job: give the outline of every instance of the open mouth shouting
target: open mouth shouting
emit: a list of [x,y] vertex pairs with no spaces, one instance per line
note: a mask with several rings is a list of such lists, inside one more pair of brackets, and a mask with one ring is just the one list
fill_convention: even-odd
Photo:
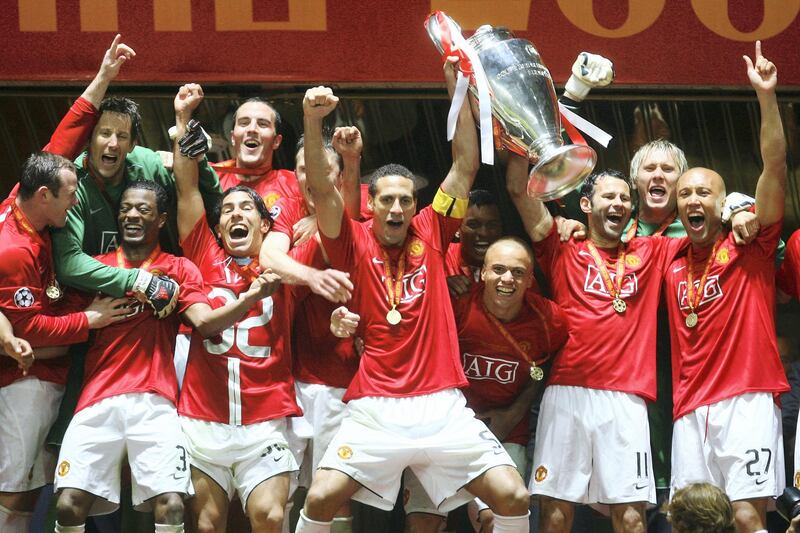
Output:
[[245,224],[237,223],[232,225],[229,231],[229,239],[232,244],[242,243],[242,242],[246,241],[250,233],[250,229]]

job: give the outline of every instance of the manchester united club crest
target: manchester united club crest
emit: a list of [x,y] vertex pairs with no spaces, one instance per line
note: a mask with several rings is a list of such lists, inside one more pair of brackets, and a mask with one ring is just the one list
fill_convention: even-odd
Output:
[[726,265],[730,260],[728,249],[723,247],[717,252],[716,257],[716,262],[721,265]]
[[34,296],[31,290],[27,287],[20,287],[14,294],[14,301],[15,305],[19,308],[28,308],[32,306],[35,301]]
[[625,256],[625,262],[627,267],[633,268],[638,267],[641,263],[641,258],[636,255],[633,254],[629,254]]
[[268,209],[272,207],[280,198],[279,194],[274,192],[270,192],[270,193],[263,197],[263,199],[265,204]]
[[348,446],[340,446],[338,449],[337,453],[340,459],[345,460],[347,460],[351,458],[353,454],[352,448]]
[[64,460],[58,465],[57,472],[59,476],[59,477],[63,477],[67,475],[70,469],[70,465],[68,461]]
[[546,478],[548,474],[548,470],[543,464],[537,467],[534,473],[534,480],[538,483],[543,482]]
[[409,248],[409,254],[414,257],[418,257],[422,255],[424,251],[425,247],[424,243],[418,238],[414,238],[412,242],[410,243]]

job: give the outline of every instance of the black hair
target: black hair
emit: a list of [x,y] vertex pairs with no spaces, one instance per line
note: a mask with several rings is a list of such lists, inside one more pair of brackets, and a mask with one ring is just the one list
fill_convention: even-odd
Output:
[[55,197],[58,197],[62,184],[60,177],[61,170],[66,169],[74,173],[76,169],[73,163],[62,156],[47,152],[35,152],[28,157],[22,168],[18,194],[21,200],[28,200],[42,186],[47,187]]
[[613,169],[606,169],[591,174],[590,176],[586,178],[580,189],[580,196],[585,197],[591,200],[595,190],[597,181],[601,178],[606,177],[610,177],[622,180],[627,184],[632,195],[634,190],[628,177],[620,171]]
[[158,183],[150,180],[137,180],[129,183],[123,190],[120,199],[128,190],[135,189],[148,191],[152,191],[155,195],[156,199],[156,207],[159,214],[167,214],[170,203],[170,198],[166,189]]
[[382,166],[375,170],[370,177],[368,187],[368,192],[371,197],[375,197],[377,193],[377,181],[381,178],[388,176],[396,175],[404,177],[412,181],[414,191],[413,195],[416,200],[416,179],[414,174],[406,167],[398,164],[391,163]]
[[261,97],[250,97],[240,104],[237,108],[234,114],[234,127],[238,111],[241,106],[248,103],[261,103],[267,105],[274,113],[274,129],[277,134],[281,132],[282,119],[280,114],[275,106],[270,101],[265,98]]
[[492,193],[485,189],[474,189],[468,193],[468,207],[472,207],[493,206],[497,205],[496,199]]
[[[323,148],[327,151],[335,156],[340,172],[344,169],[344,164],[342,156],[334,148],[332,144],[332,135],[329,129],[325,129],[323,132]],[[295,160],[300,150],[304,148],[304,135],[301,135],[296,144],[295,149]]]
[[272,215],[264,202],[262,197],[253,189],[247,186],[242,185],[238,185],[229,188],[223,192],[219,199],[213,207],[209,217],[209,222],[212,227],[218,226],[220,218],[222,206],[226,197],[231,194],[237,192],[243,192],[249,195],[262,219],[267,219],[270,231],[272,229],[273,221]]
[[131,124],[131,142],[134,143],[140,138],[141,130],[141,116],[138,104],[129,98],[113,96],[105,98],[101,103],[99,110],[101,115],[107,112],[116,113],[128,116]]

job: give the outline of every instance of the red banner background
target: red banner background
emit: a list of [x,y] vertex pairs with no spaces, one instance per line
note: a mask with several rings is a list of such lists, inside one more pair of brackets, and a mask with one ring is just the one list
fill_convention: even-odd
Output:
[[693,86],[744,86],[747,82],[742,54],[753,54],[753,40],[762,38],[765,55],[778,65],[781,86],[800,86],[800,0],[394,0],[4,0],[4,15],[0,24],[0,45],[5,53],[0,68],[0,82],[82,81],[92,77],[115,31],[138,52],[137,58],[123,69],[121,82],[171,82],[348,83],[370,86],[424,86],[441,83],[440,60],[422,25],[431,10],[443,9],[462,25],[467,35],[481,23],[509,26],[519,36],[533,41],[557,83],[564,83],[576,54],[584,49],[605,55],[615,61],[618,85]]

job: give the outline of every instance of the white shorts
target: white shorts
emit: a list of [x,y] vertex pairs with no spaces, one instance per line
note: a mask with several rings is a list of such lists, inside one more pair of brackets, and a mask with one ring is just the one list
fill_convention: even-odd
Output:
[[120,501],[121,465],[126,456],[131,469],[132,485],[132,501],[136,510],[152,511],[151,498],[166,493],[193,494],[186,445],[175,406],[165,398],[155,393],[130,393],[107,398],[76,413],[65,432],[56,470],[56,489],[77,488],[99,496],[90,510],[90,515],[107,514],[117,509]]
[[305,438],[301,456],[302,462],[300,476],[300,485],[308,487],[321,459],[339,428],[346,414],[347,408],[346,404],[341,401],[347,389],[318,384],[305,383],[297,381],[295,385],[298,404],[304,413],[300,420],[296,419],[292,421],[292,432],[298,438]]
[[514,466],[512,459],[482,421],[476,419],[472,410],[467,408],[463,394],[454,388],[427,395],[401,398],[369,397],[351,401],[348,405],[348,413],[318,467],[341,471],[364,486],[354,494],[353,499],[384,510],[392,510],[400,487],[402,471],[407,467],[411,468],[440,511],[447,512],[474,498],[464,486],[491,468],[502,465]]
[[644,400],[636,395],[622,392],[569,386],[552,385],[547,388],[542,399],[536,434],[536,441],[529,487],[532,494],[546,496],[581,504],[615,504],[635,502],[657,503],[652,469],[648,417]]
[[251,492],[262,482],[274,476],[298,470],[298,466],[289,448],[286,437],[286,419],[282,418],[243,426],[238,426],[181,417],[182,428],[186,438],[191,466],[211,477],[227,494],[230,501],[237,493],[246,512],[247,500]]
[[176,338],[175,348],[173,362],[176,372],[179,392],[182,388],[182,385],[188,361],[188,357],[190,349],[191,335],[179,333]]
[[780,495],[785,485],[784,460],[781,417],[780,410],[775,404],[771,393],[748,393],[699,408],[675,421],[673,431],[671,492],[694,482],[706,482],[716,485],[726,492],[732,501]]
[[[418,479],[410,469],[406,469],[403,473],[403,485],[404,489],[403,500],[405,514],[420,513],[431,514],[446,517],[447,513],[439,511],[433,503],[427,493],[422,486]],[[501,443],[516,465],[517,470],[523,478],[527,469],[526,448],[522,445],[514,443]],[[479,499],[475,498],[476,504],[479,512],[489,507]]]
[[0,492],[25,492],[39,488],[51,482],[53,470],[55,466],[55,455],[45,444],[47,434],[56,419],[64,390],[64,386],[32,377],[24,377],[0,389]]

